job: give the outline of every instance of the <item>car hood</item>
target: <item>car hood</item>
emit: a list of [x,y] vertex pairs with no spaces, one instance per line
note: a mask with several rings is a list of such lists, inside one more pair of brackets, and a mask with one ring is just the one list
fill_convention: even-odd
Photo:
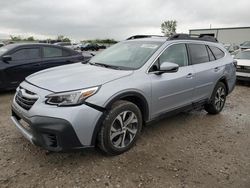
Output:
[[242,66],[250,66],[250,60],[240,59],[236,59],[237,61],[237,65]]
[[61,92],[66,91],[75,90],[97,86],[101,85],[106,83],[129,75],[133,73],[133,71],[123,70],[118,70],[86,64],[78,63],[64,66],[62,66],[48,69],[38,72],[27,77],[26,81],[38,87],[55,92]]

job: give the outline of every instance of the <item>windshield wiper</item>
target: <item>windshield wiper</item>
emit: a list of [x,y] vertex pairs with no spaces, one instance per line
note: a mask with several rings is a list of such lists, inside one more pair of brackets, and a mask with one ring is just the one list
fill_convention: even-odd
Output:
[[118,66],[105,64],[101,63],[97,63],[89,62],[90,65],[102,66],[102,67],[114,69],[120,70],[120,68]]

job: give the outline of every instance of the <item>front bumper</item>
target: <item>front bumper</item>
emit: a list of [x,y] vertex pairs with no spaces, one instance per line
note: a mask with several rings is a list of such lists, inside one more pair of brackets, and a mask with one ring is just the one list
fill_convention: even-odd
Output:
[[[44,148],[51,151],[58,151],[75,149],[84,148],[84,147],[80,142],[75,132],[70,123],[65,120],[61,119],[42,116],[35,116],[30,118],[26,118],[19,114],[12,106],[12,114],[11,119],[17,128],[23,135],[27,139],[32,143],[36,145]],[[21,122],[25,122],[26,126]]]
[[33,92],[37,94],[38,98],[31,108],[26,110],[17,103],[15,99],[16,95],[15,96],[12,105],[12,114],[11,118],[13,122],[19,131],[31,142],[36,145],[41,146],[46,149],[52,151],[58,151],[75,149],[91,147],[93,146],[93,139],[95,136],[95,129],[98,121],[103,113],[100,111],[87,105],[83,104],[79,106],[67,107],[61,107],[53,106],[45,104],[46,96],[52,92],[36,87],[26,82],[21,83],[21,87]]
[[240,72],[236,72],[237,80],[248,81],[250,81],[250,73]]

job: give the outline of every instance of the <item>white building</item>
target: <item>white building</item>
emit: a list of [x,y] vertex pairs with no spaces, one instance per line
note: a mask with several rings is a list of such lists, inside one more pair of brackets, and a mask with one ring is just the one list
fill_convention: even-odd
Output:
[[189,32],[189,34],[202,35],[208,35],[213,36],[221,43],[229,43],[238,45],[244,42],[245,41],[250,41],[250,27],[234,27],[230,28],[220,28],[202,29],[191,29]]

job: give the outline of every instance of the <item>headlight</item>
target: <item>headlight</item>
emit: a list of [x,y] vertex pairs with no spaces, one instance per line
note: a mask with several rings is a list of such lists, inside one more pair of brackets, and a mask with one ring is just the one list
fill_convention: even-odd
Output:
[[99,87],[92,87],[94,88],[90,88],[76,91],[68,92],[61,93],[51,94],[45,97],[47,98],[46,103],[51,105],[64,106],[69,106],[82,104],[87,98],[93,95],[98,91]]

